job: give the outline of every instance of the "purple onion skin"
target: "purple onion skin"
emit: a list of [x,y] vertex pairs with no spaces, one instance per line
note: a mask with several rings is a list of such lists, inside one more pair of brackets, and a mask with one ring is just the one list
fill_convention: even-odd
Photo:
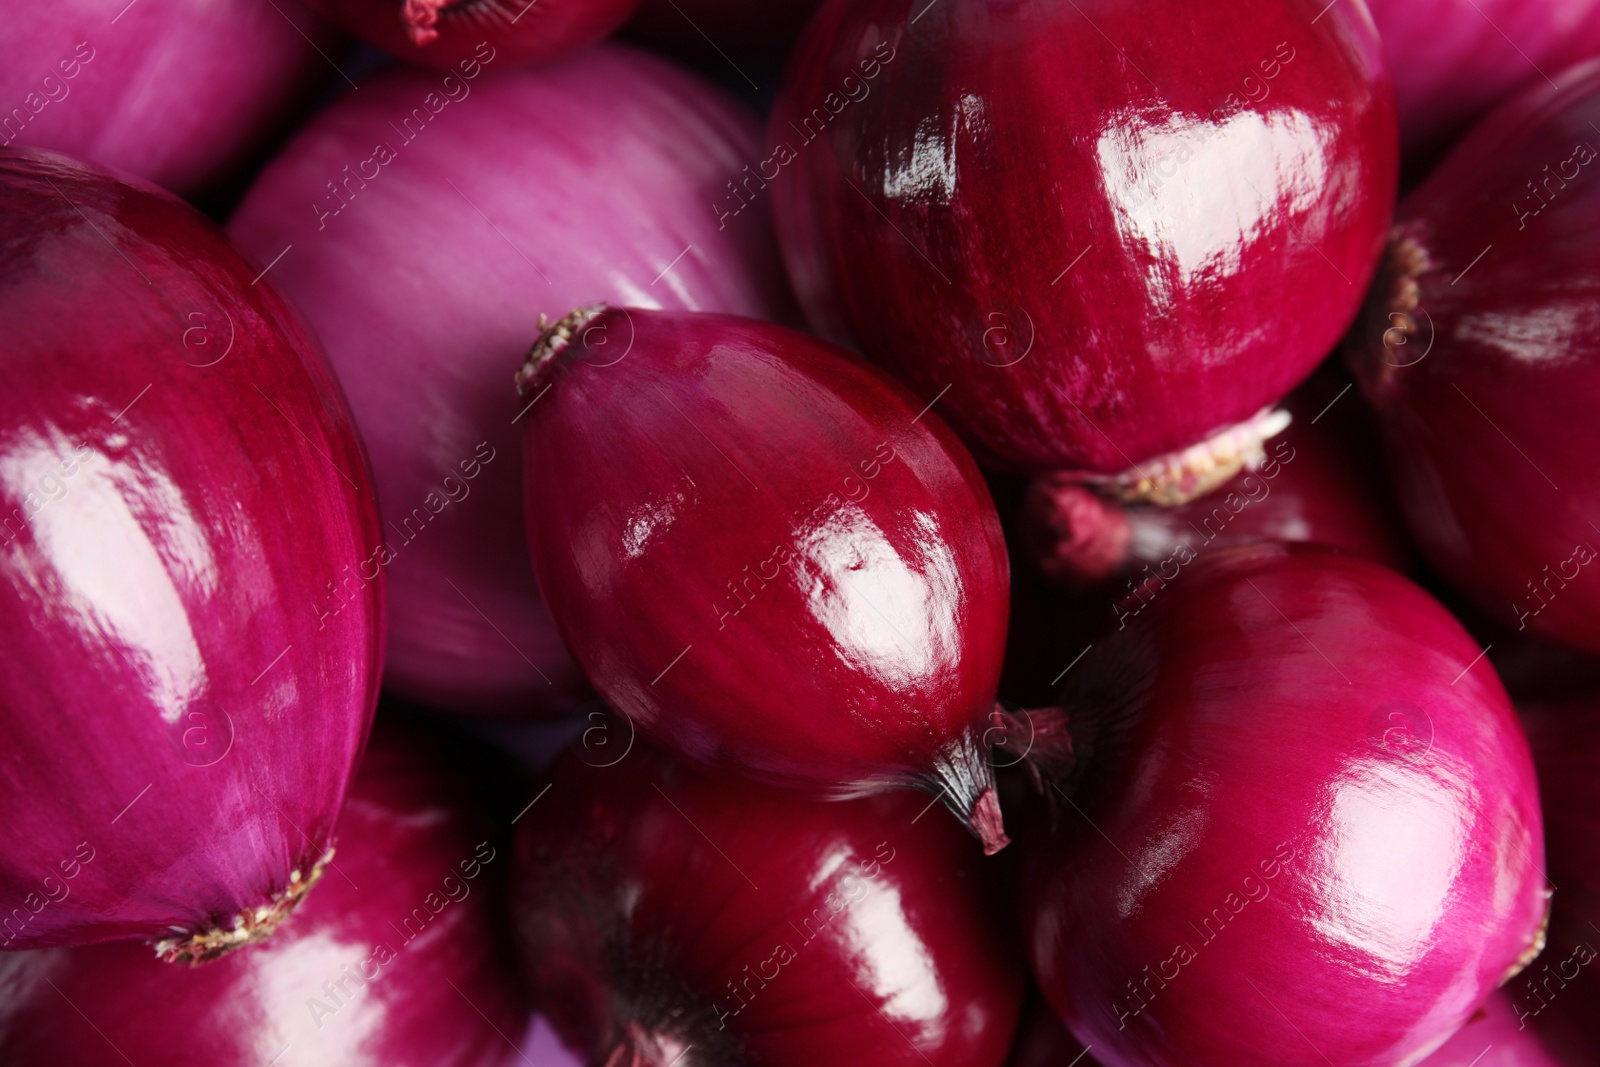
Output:
[[487,41],[507,65],[541,64],[561,59],[599,41],[624,22],[638,5],[640,0],[508,0],[313,0],[328,16],[373,45],[410,63],[448,70],[472,56],[479,43]]
[[335,50],[336,33],[297,0],[139,0],[52,0],[48,3],[7,5],[0,68],[0,146],[34,146],[62,152],[127,171],[185,195],[203,192],[237,168],[333,71],[322,54]]
[[522,1022],[524,1009],[502,918],[511,808],[501,813],[473,786],[468,765],[421,732],[379,725],[339,820],[339,849],[325,880],[270,942],[196,968],[163,965],[144,946],[125,943],[0,955],[0,1060],[14,1067],[98,1067],[115,1061],[175,1067],[379,1067],[501,1067]]
[[514,895],[519,949],[536,998],[567,1044],[589,1063],[657,1067],[738,1063],[793,1067],[829,1063],[844,1067],[998,1067],[1006,1057],[1021,1000],[1024,970],[1007,907],[994,891],[994,868],[951,820],[926,816],[927,799],[901,792],[833,804],[740,780],[702,777],[639,746],[614,768],[585,765],[596,754],[576,748],[557,766],[548,791],[517,828]]
[[1482,1010],[1436,1051],[1421,1062],[1417,1067],[1579,1067],[1588,1061],[1561,1056],[1541,1039],[1538,1030],[1527,1025],[1522,1018],[1526,1013],[1504,989],[1492,995]]
[[[538,71],[502,71],[503,58],[479,65],[477,78],[450,82],[466,98],[448,106],[409,144],[389,125],[442,86],[438,74],[402,69],[375,76],[316,118],[262,175],[230,222],[230,233],[263,266],[289,248],[269,274],[302,307],[329,350],[373,454],[390,547],[392,607],[386,685],[398,695],[454,711],[488,714],[560,713],[590,694],[540,601],[523,534],[519,410],[508,384],[546,312],[553,318],[596,298],[787,319],[793,310],[767,220],[754,212],[718,231],[710,196],[755,150],[757,121],[713,88],[661,61],[622,47],[604,45],[569,63]],[[397,157],[362,187],[350,181],[348,204],[321,221],[313,204],[336,208],[325,183],[345,180],[380,142],[393,146]]]
[[779,326],[721,315],[605,309],[524,388],[540,397],[525,422],[529,547],[541,587],[569,645],[600,693],[647,735],[697,763],[837,796],[911,785],[939,791],[964,819],[993,782],[981,739],[995,696],[1007,624],[1008,562],[997,516],[977,468],[953,434],[903,388],[833,346]]
[[[1401,205],[1388,261],[1350,341],[1351,364],[1383,423],[1395,482],[1412,535],[1438,572],[1510,626],[1591,652],[1600,651],[1600,567],[1589,566],[1600,546],[1600,496],[1590,489],[1596,457],[1591,422],[1600,397],[1600,324],[1590,311],[1600,292],[1600,132],[1600,60],[1560,73],[1560,92],[1542,83],[1494,113]],[[1548,202],[1535,198],[1527,184],[1575,160],[1574,148],[1587,146],[1589,160],[1564,190],[1551,181]]]
[[1303,0],[1162,0],[1134,5],[948,0],[931,7],[899,0],[833,0],[814,18],[793,57],[768,132],[774,153],[785,145],[798,159],[757,168],[771,181],[781,245],[799,297],[819,333],[860,347],[938,407],[983,461],[1013,469],[1120,471],[1250,417],[1309,374],[1351,321],[1379,255],[1397,172],[1396,119],[1376,35],[1360,6]]
[[1399,110],[1401,134],[1408,165],[1434,162],[1473,122],[1529,84],[1545,84],[1543,72],[1555,76],[1563,67],[1600,52],[1600,3],[1595,0],[1411,0],[1368,0],[1367,4],[1383,41]]
[[8,397],[0,417],[0,636],[8,667],[0,677],[0,803],[7,829],[0,850],[0,938],[7,949],[68,945],[117,938],[165,938],[229,926],[240,911],[273,905],[322,858],[370,722],[381,666],[384,607],[383,577],[352,588],[341,610],[321,614],[322,587],[369,553],[380,534],[366,459],[347,406],[318,346],[287,305],[209,222],[170,195],[47,152],[0,149],[0,314]]
[[1062,704],[1074,718],[1075,749],[1088,766],[1056,834],[1025,843],[1024,922],[1036,975],[1053,1007],[1106,1067],[1381,1066],[1413,1062],[1446,1038],[1541,945],[1546,903],[1540,811],[1529,749],[1503,690],[1467,633],[1418,587],[1374,563],[1312,546],[1262,544],[1206,558],[1153,595],[1145,611],[1096,647],[1067,678]]

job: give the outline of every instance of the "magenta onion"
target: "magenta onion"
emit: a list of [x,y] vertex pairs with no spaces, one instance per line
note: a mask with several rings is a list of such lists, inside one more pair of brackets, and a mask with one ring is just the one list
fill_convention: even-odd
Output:
[[1565,1058],[1542,1039],[1537,1028],[1527,1026],[1521,1019],[1513,997],[1502,989],[1492,995],[1482,1010],[1436,1051],[1421,1062],[1418,1067],[1576,1067],[1590,1061]]
[[903,793],[832,803],[743,781],[704,778],[639,747],[614,770],[590,766],[569,753],[518,828],[514,893],[518,942],[535,997],[565,1041],[590,1063],[658,1067],[745,1063],[774,1067],[923,1067],[929,1064],[999,1067],[1012,1035],[1024,980],[1014,932],[977,850],[950,820],[922,816],[931,802]]
[[1204,552],[1265,540],[1319,543],[1363,555],[1400,570],[1409,562],[1374,450],[1369,449],[1370,419],[1357,400],[1345,397],[1350,383],[1339,375],[1318,375],[1289,398],[1285,405],[1294,420],[1287,430],[1265,445],[1260,460],[1205,496],[1169,508],[1141,503],[1124,506],[1084,484],[1082,478],[1062,471],[1032,481],[1023,502],[1022,534],[1035,567],[1054,583],[1074,589],[1129,575],[1141,582],[1154,573],[1170,576]]
[[520,804],[499,812],[470,781],[481,774],[481,756],[439,752],[438,740],[411,729],[379,725],[339,820],[339,853],[320,888],[269,943],[197,968],[173,968],[154,960],[143,946],[124,943],[0,955],[0,1061],[22,1067],[96,1067],[113,1062],[172,1067],[377,1067],[500,1067],[523,1018],[514,965],[502,932],[509,821]]
[[333,31],[297,0],[141,0],[54,0],[46,4],[8,4],[4,42],[0,44],[0,145],[30,145],[56,150],[128,171],[186,195],[201,192],[242,164],[319,84],[336,75],[327,54],[335,48]]
[[[784,58],[820,0],[767,0],[759,5],[740,0],[645,0],[624,29],[625,34],[690,61],[723,65],[747,57],[763,60]],[[736,69],[737,76],[747,76],[742,69]]]
[[[327,346],[373,454],[385,516],[392,603],[386,686],[404,696],[454,710],[489,712],[561,711],[588,692],[539,599],[522,532],[518,410],[507,386],[543,312],[554,317],[598,296],[638,304],[788,318],[791,306],[766,218],[754,213],[719,231],[704,204],[753,150],[756,122],[703,82],[633,50],[607,45],[559,68],[500,73],[498,59],[446,78],[412,69],[382,73],[320,115],[262,175],[229,224],[231,233],[303,308]],[[445,109],[429,117],[429,98]]]
[[1600,291],[1600,72],[1599,60],[1560,74],[1561,91],[1541,83],[1491,116],[1401,206],[1388,259],[1351,341],[1351,363],[1384,424],[1394,474],[1410,531],[1435,568],[1497,617],[1515,626],[1594,653],[1600,645],[1600,498],[1590,487],[1597,455],[1590,423],[1600,399],[1600,321],[1592,311]]
[[[836,340],[850,337],[942,411],[983,460],[1032,471],[1072,468],[1113,476],[1134,493],[1158,496],[1185,485],[1198,461],[1225,466],[1275,424],[1261,412],[1312,371],[1349,323],[1380,252],[1396,178],[1395,116],[1375,34],[1359,5],[1327,5],[1317,0],[1168,0],[1084,8],[1047,2],[833,0],[814,18],[794,56],[770,126],[768,155],[725,203],[731,213],[770,183],[789,273],[816,328]],[[1209,437],[1200,453],[1168,455]]]
[[[384,599],[382,576],[358,571],[380,536],[366,459],[341,393],[315,342],[281,298],[200,214],[154,187],[34,150],[0,149],[0,331],[9,400],[0,411],[0,640],[8,664],[0,676],[0,803],[7,831],[0,845],[0,937],[8,949],[69,945],[129,936],[156,940],[167,959],[211,955],[268,935],[322,871],[335,818],[369,723],[381,666]],[[319,616],[314,606],[332,581],[342,582],[343,606]]]
[[1244,1065],[1374,1067],[1413,1062],[1445,1039],[1542,947],[1546,904],[1539,804],[1528,747],[1502,688],[1461,626],[1411,582],[1367,560],[1310,546],[1265,543],[1218,552],[1146,595],[1145,605],[1067,675],[1063,695],[1083,773],[1054,834],[1025,842],[1024,920],[1036,975],[1052,1006],[1107,1067],[1240,1067]]
[[1406,0],[1367,0],[1383,42],[1399,111],[1400,126],[1408,163],[1428,164],[1474,121],[1527,85],[1546,84],[1546,75],[1556,76],[1564,67],[1600,52],[1600,0]]
[[910,785],[938,795],[994,851],[1006,843],[982,735],[994,702],[1006,628],[1008,563],[997,516],[977,469],[953,434],[902,388],[832,346],[778,326],[726,316],[598,307],[577,310],[539,338],[518,380],[529,405],[525,449],[529,546],[540,587],[571,650],[603,697],[653,738],[698,762],[842,797]]
[[373,45],[411,62],[449,70],[466,60],[485,60],[491,55],[507,66],[549,62],[595,43],[619,26],[639,4],[639,0],[312,0],[333,19]]

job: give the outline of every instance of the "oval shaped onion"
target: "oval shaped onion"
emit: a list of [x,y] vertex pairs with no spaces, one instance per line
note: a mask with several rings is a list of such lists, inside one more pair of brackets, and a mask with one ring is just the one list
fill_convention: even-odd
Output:
[[335,33],[298,0],[54,0],[46,4],[8,4],[5,37],[0,46],[0,145],[31,145],[67,153],[131,172],[185,195],[197,194],[228,175],[266,142],[290,112],[336,72],[326,54],[335,51]]
[[[381,535],[366,461],[349,412],[317,345],[286,305],[206,219],[171,196],[48,153],[0,149],[0,332],[9,401],[0,408],[0,643],[8,652],[0,686],[0,802],[7,830],[0,848],[0,933],[9,948],[77,944],[126,936],[157,940],[168,958],[206,957],[266,936],[320,873],[339,806],[369,723],[382,662],[383,576],[352,574]],[[336,580],[342,600],[319,616],[317,604]]]
[[939,406],[980,459],[1034,472],[1065,468],[1112,474],[1140,466],[1164,483],[1165,456],[1249,421],[1205,450],[1222,457],[1264,431],[1253,418],[1311,372],[1349,324],[1379,256],[1396,178],[1396,117],[1375,34],[1361,7],[1304,0],[1171,0],[1083,7],[1038,0],[1000,4],[949,0],[909,12],[903,0],[833,0],[813,19],[793,58],[769,128],[769,157],[756,168],[772,184],[779,233],[792,279],[815,327],[827,337],[858,339],[864,351]]
[[697,776],[640,747],[615,769],[586,766],[576,750],[558,764],[547,792],[518,827],[514,891],[518,945],[537,1000],[565,1041],[588,1062],[658,1067],[745,1063],[790,1067],[827,1063],[845,1067],[925,1067],[928,1063],[999,1067],[1011,1040],[1024,982],[1020,954],[981,854],[951,821],[924,815],[929,801],[902,793],[831,804],[746,782]]
[[1600,52],[1600,0],[1389,0],[1366,0],[1382,39],[1395,91],[1408,165],[1432,163],[1467,127],[1522,88],[1555,76],[1568,65]]
[[1364,559],[1310,546],[1261,544],[1210,556],[1149,596],[1145,609],[1068,673],[1063,697],[1084,772],[1054,834],[1025,841],[1024,922],[1040,987],[1074,1032],[1107,1067],[1387,1066],[1416,1060],[1445,1039],[1542,948],[1546,901],[1539,799],[1527,745],[1503,690],[1472,639],[1437,603],[1405,579]]
[[509,819],[520,804],[497,810],[483,790],[467,784],[482,777],[481,753],[440,752],[438,740],[418,730],[379,724],[338,823],[341,846],[324,883],[270,943],[198,968],[173,968],[152,959],[146,947],[124,943],[0,956],[0,1060],[21,1067],[98,1067],[111,1061],[168,1067],[287,1067],[501,1067],[523,1017],[514,966],[502,934]]
[[[563,711],[588,693],[540,602],[522,531],[518,409],[508,384],[544,312],[553,318],[594,299],[788,318],[792,308],[766,218],[755,213],[718,230],[707,198],[742,166],[754,143],[755,121],[718,91],[658,59],[607,45],[569,63],[538,71],[499,71],[499,59],[448,78],[418,70],[384,71],[319,115],[260,177],[230,222],[230,232],[301,306],[325,342],[371,448],[385,517],[392,606],[386,685],[396,693],[451,710],[494,713]],[[430,96],[444,108],[434,117],[423,104]]]
[[551,61],[599,41],[628,18],[641,0],[312,0],[326,14],[369,43],[407,61],[447,70],[466,60],[491,56],[509,66]]
[[1351,364],[1384,424],[1392,470],[1410,530],[1435,569],[1503,622],[1591,652],[1600,651],[1600,498],[1591,485],[1599,455],[1590,424],[1600,393],[1600,239],[1600,59],[1559,74],[1562,90],[1541,83],[1490,116],[1401,206],[1388,260],[1350,342]]
[[794,331],[732,316],[590,307],[559,321],[539,339],[519,379],[531,405],[525,440],[529,547],[541,588],[572,652],[602,695],[648,734],[697,762],[841,797],[909,785],[937,795],[994,851],[1005,843],[983,735],[995,698],[1007,620],[1008,566],[1001,530],[986,488],[959,441],[904,390],[836,348]]

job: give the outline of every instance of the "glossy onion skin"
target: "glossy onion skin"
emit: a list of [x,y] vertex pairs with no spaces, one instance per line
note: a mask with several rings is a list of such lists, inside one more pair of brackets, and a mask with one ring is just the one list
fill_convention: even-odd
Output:
[[[373,454],[388,534],[392,604],[386,685],[397,694],[449,710],[488,714],[559,713],[590,694],[540,601],[523,534],[518,404],[509,383],[545,312],[554,319],[595,298],[786,319],[794,313],[766,216],[752,213],[718,232],[703,192],[721,185],[755,149],[757,121],[710,86],[655,58],[608,44],[570,63],[538,71],[505,71],[503,56],[477,65],[474,79],[404,69],[378,74],[318,116],[261,176],[229,223],[230,232],[262,267],[290,247],[269,275],[298,302],[327,346]],[[445,88],[460,95],[409,144],[389,124]],[[396,153],[362,188],[359,170],[381,141]],[[328,180],[348,181],[347,206],[330,197]]]
[[[925,1067],[927,1063],[995,1067],[1004,1061],[1022,997],[1023,969],[1008,911],[992,889],[993,868],[953,821],[928,816],[926,798],[899,792],[833,804],[735,779],[705,778],[640,746],[610,768],[585,764],[576,748],[557,767],[548,791],[518,827],[514,892],[518,945],[537,1000],[567,1044],[588,1061],[667,1067],[682,1052],[680,1067],[741,1063],[794,1067],[817,1064]],[[625,957],[632,969],[622,974],[612,962]]]
[[[1344,375],[1319,373],[1285,400],[1294,420],[1287,429],[1264,444],[1265,460],[1255,471],[1243,471],[1211,493],[1177,506],[1100,504],[1105,511],[1123,515],[1127,531],[1124,561],[1111,572],[1117,596],[1132,590],[1123,583],[1174,572],[1194,558],[1235,545],[1269,541],[1317,543],[1355,553],[1404,572],[1412,561],[1375,443],[1376,427]],[[1074,541],[1056,502],[1058,493],[1085,493],[1069,476],[1045,476],[1034,481],[1024,501],[1024,527],[1035,565],[1066,588],[1080,588],[1096,579],[1094,556]]]
[[138,0],[53,0],[49,3],[8,3],[0,56],[0,146],[39,146],[121,169],[188,196],[204,191],[232,172],[334,72],[322,54],[336,50],[336,32],[297,0]]
[[1421,1062],[1417,1067],[1580,1067],[1584,1060],[1565,1058],[1543,1041],[1538,1028],[1522,1024],[1514,997],[1505,990],[1498,990],[1490,997],[1481,1014],[1472,1019],[1436,1051]]
[[1476,120],[1530,84],[1545,84],[1543,72],[1553,76],[1566,66],[1600,52],[1600,0],[1404,0],[1366,0],[1384,45],[1399,112],[1407,165],[1432,163]]
[[473,55],[480,43],[486,42],[510,65],[540,64],[560,59],[602,39],[629,17],[640,0],[447,0],[313,0],[330,17],[367,42],[411,63],[447,70]]
[[44,152],[0,150],[0,329],[8,399],[0,416],[0,638],[8,666],[0,677],[0,798],[6,826],[0,861],[5,948],[26,948],[194,932],[271,902],[323,855],[368,727],[382,666],[383,580],[350,582],[341,609],[319,617],[327,586],[364,558],[380,534],[366,459],[344,400],[317,344],[280,297],[204,218],[169,194]]
[[1411,582],[1368,561],[1306,545],[1240,547],[1195,563],[1069,673],[1063,697],[1087,771],[1056,835],[1026,843],[1024,922],[1035,972],[1049,1001],[1106,1067],[1389,1065],[1413,1062],[1457,1029],[1538,942],[1546,907],[1540,811],[1528,746],[1497,679],[1460,625]]
[[441,750],[436,738],[379,723],[340,820],[337,865],[270,942],[195,968],[160,964],[143,945],[122,943],[0,956],[0,1060],[15,1067],[99,1067],[117,1058],[108,1042],[139,1067],[245,1067],[273,1062],[274,1067],[499,1067],[506,1062],[505,1034],[515,1038],[524,1014],[501,912],[509,868],[509,811],[493,811],[457,753]]
[[[1423,260],[1420,269],[1395,250],[1351,339],[1352,366],[1383,421],[1393,475],[1412,535],[1436,570],[1503,622],[1590,652],[1600,651],[1600,578],[1591,564],[1600,549],[1600,494],[1593,490],[1595,456],[1593,414],[1600,401],[1600,324],[1592,310],[1600,292],[1600,146],[1600,60],[1559,74],[1560,92],[1542,83],[1492,115],[1400,207],[1393,246]],[[1536,198],[1528,183],[1549,182],[1549,201]],[[1560,189],[1560,172],[1579,176]]]
[[530,391],[547,388],[526,418],[525,455],[529,545],[540,586],[573,653],[601,694],[648,735],[702,765],[723,765],[762,779],[842,796],[911,784],[949,789],[951,806],[965,816],[993,774],[978,746],[995,694],[1007,624],[1008,562],[999,523],[981,475],[955,436],[904,389],[837,348],[785,328],[729,316],[609,308],[587,325]]
[[984,3],[832,0],[813,20],[794,55],[769,128],[772,150],[786,162],[764,164],[791,279],[818,332],[842,341],[850,338],[929,401],[942,392],[938,407],[982,460],[1027,472],[1069,468],[1116,473],[1246,419],[1290,390],[1331,348],[1356,311],[1389,222],[1398,154],[1392,98],[1374,32],[1359,5],[1326,6],[1313,0]]

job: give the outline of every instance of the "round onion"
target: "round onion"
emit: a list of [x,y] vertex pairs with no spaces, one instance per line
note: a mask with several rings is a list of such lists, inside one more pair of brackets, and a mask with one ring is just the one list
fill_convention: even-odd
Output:
[[4,42],[0,44],[0,145],[31,145],[60,151],[122,169],[189,196],[230,175],[321,84],[337,74],[328,55],[335,51],[335,35],[298,0],[53,0],[45,4],[8,4]]
[[97,1067],[114,1061],[168,1067],[317,1067],[500,1067],[523,1019],[514,965],[502,932],[509,821],[519,805],[497,810],[484,791],[467,784],[482,775],[482,754],[440,753],[438,739],[408,728],[379,725],[339,821],[340,847],[323,885],[269,943],[197,968],[173,968],[154,960],[144,946],[124,943],[0,956],[0,1061],[31,1067]]
[[1600,649],[1600,495],[1590,489],[1597,452],[1590,424],[1600,399],[1600,320],[1592,313],[1600,288],[1600,59],[1560,74],[1560,91],[1542,82],[1486,119],[1401,206],[1387,262],[1351,340],[1351,364],[1383,422],[1398,492],[1412,534],[1437,571],[1506,623],[1591,652]]
[[1600,0],[1368,0],[1367,4],[1383,41],[1395,92],[1408,164],[1429,164],[1474,121],[1521,88],[1557,75],[1565,66],[1600,52]]
[[1527,744],[1502,688],[1475,643],[1441,607],[1407,580],[1369,561],[1310,546],[1260,543],[1206,557],[1163,587],[1145,589],[1146,606],[1067,674],[1063,696],[1083,770],[1074,795],[1064,793],[1058,831],[1025,842],[1024,920],[1036,975],[1052,1006],[1107,1067],[1390,1066],[1414,1061],[1441,1043],[1542,948],[1546,903],[1539,801]]
[[1501,990],[1490,997],[1483,1009],[1435,1052],[1419,1063],[1418,1067],[1578,1067],[1593,1060],[1565,1058],[1542,1039],[1537,1028],[1527,1026],[1513,995]]
[[1346,396],[1351,383],[1341,375],[1318,375],[1287,399],[1286,408],[1295,421],[1265,447],[1260,459],[1209,494],[1175,506],[1121,505],[1084,484],[1081,478],[1064,472],[1043,476],[1030,484],[1023,504],[1022,533],[1035,566],[1051,581],[1076,590],[1112,579],[1128,579],[1127,591],[1154,573],[1168,577],[1204,552],[1266,540],[1319,543],[1357,553],[1403,571],[1410,561],[1374,450],[1367,447],[1373,429],[1358,400]]
[[600,40],[622,23],[638,5],[640,0],[312,0],[317,6],[350,31],[375,46],[408,61],[449,70],[464,60],[494,58],[506,65],[541,63],[557,59]]
[[750,1063],[771,1067],[926,1067],[927,1063],[999,1067],[1012,1037],[1023,986],[1021,955],[980,853],[950,820],[923,816],[929,802],[902,792],[834,804],[741,781],[702,778],[640,747],[609,769],[584,764],[577,749],[563,760],[517,831],[514,893],[518,942],[535,997],[564,1039],[586,1062],[658,1067]]
[[738,172],[755,144],[755,120],[710,87],[669,65],[630,49],[607,45],[567,64],[537,71],[498,71],[501,60],[463,68],[449,78],[418,70],[384,71],[319,115],[261,176],[229,223],[232,235],[302,307],[326,344],[372,450],[385,517],[392,606],[386,685],[396,693],[448,709],[494,713],[567,710],[588,692],[540,601],[522,533],[518,409],[508,384],[544,312],[554,317],[596,297],[659,306],[788,318],[791,306],[766,219],[754,212],[720,230],[708,207],[710,194]]
[[530,403],[525,440],[529,546],[541,589],[570,648],[603,697],[647,734],[702,764],[727,766],[763,779],[844,796],[912,785],[939,796],[994,851],[1005,843],[983,735],[995,698],[1007,620],[1008,564],[999,523],[980,475],[955,436],[901,387],[832,346],[781,327],[730,316],[598,307],[580,309],[551,327],[537,342],[518,380]]
[[121,937],[156,939],[166,958],[206,957],[266,936],[319,876],[331,845],[331,830],[370,721],[381,664],[384,606],[382,574],[361,569],[381,536],[365,457],[346,405],[317,345],[281,298],[203,217],[165,192],[40,151],[0,149],[0,332],[9,400],[0,411],[0,642],[8,659],[0,680],[0,800],[7,830],[0,845],[0,937],[9,949],[76,944]]
[[1275,424],[1261,411],[1309,374],[1350,323],[1381,250],[1397,174],[1395,115],[1375,33],[1359,5],[1327,5],[1317,0],[1167,0],[1083,8],[1051,2],[833,0],[812,21],[796,52],[770,124],[768,157],[755,168],[773,187],[777,222],[790,273],[815,328],[838,341],[850,337],[948,417],[980,459],[1033,472],[1067,468],[1117,475],[1143,496],[1161,494],[1201,464],[1226,468]]

